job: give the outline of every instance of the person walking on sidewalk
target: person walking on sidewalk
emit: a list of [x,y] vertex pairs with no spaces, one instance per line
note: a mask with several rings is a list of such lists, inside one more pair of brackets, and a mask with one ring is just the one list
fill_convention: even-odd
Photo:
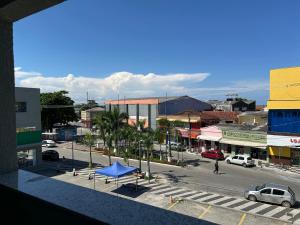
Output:
[[216,158],[215,167],[214,174],[218,174],[219,172],[218,158],[217,160]]

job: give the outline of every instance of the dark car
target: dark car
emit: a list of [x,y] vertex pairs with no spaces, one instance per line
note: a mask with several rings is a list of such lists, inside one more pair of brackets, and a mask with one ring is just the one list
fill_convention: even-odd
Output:
[[203,158],[207,158],[214,159],[224,160],[224,154],[219,150],[207,150],[209,151],[202,152],[201,155]]
[[43,151],[42,154],[42,159],[45,160],[50,160],[54,161],[59,160],[59,153],[57,151],[53,150],[45,150],[47,151]]

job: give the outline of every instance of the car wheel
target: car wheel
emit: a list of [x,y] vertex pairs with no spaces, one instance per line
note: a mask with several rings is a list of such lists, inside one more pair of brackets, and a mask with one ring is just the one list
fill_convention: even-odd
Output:
[[257,200],[256,196],[252,195],[249,195],[248,198],[251,202],[252,201],[256,202]]
[[227,165],[228,164],[231,164],[230,160],[226,160]]
[[282,204],[283,207],[290,208],[291,207],[291,203],[287,201],[283,201]]
[[247,167],[246,163],[243,163],[242,166],[246,168]]

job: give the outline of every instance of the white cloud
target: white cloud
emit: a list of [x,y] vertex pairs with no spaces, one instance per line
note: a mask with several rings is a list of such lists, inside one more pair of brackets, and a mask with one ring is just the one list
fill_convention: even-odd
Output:
[[15,74],[15,78],[18,78],[16,79],[21,78],[29,77],[38,76],[42,76],[42,74],[37,72],[30,72],[24,71],[23,72],[22,67],[16,67],[14,68]]
[[191,83],[200,82],[206,79],[210,75],[207,73],[201,73],[185,74],[181,73],[175,74],[160,75],[152,73],[146,74],[135,74],[127,72],[118,72],[102,78],[96,78],[84,76],[77,76],[70,74],[63,76],[46,76],[39,73],[27,72],[21,70],[21,68],[15,68],[16,78],[16,84],[22,87],[33,87],[40,88],[42,92],[50,92],[60,90],[67,90],[75,101],[82,102],[86,100],[86,92],[88,91],[90,96],[98,101],[102,101],[106,99],[115,99],[119,93],[120,98],[127,97],[158,96],[163,95],[167,92],[171,95],[179,95],[184,94],[185,88],[191,84]]
[[220,87],[200,87],[202,81],[204,81],[210,75],[207,73],[195,73],[191,74],[183,73],[178,73],[162,75],[152,73],[146,74],[135,74],[128,72],[117,72],[102,78],[98,78],[83,76],[76,76],[72,74],[69,74],[65,76],[46,76],[36,72],[28,72],[24,71],[19,67],[15,68],[16,78],[16,85],[24,87],[33,87],[40,88],[42,92],[50,92],[60,90],[65,90],[69,91],[71,97],[77,102],[84,102],[86,98],[86,92],[88,91],[90,97],[101,103],[107,99],[116,99],[119,93],[120,100],[125,97],[137,97],[164,96],[167,91],[169,96],[173,95],[189,95],[201,99],[220,98],[224,98],[226,94],[234,92],[239,94],[263,91],[268,90],[268,83],[264,81],[263,82],[243,81],[236,81]]

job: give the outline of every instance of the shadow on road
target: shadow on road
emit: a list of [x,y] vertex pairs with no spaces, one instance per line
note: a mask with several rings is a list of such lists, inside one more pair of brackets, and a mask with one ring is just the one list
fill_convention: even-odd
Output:
[[136,185],[131,183],[127,184],[124,184],[122,185],[118,188],[112,191],[111,192],[125,196],[131,197],[132,198],[136,198],[143,194],[144,193],[150,190],[151,189],[140,185],[139,184],[136,188]]

